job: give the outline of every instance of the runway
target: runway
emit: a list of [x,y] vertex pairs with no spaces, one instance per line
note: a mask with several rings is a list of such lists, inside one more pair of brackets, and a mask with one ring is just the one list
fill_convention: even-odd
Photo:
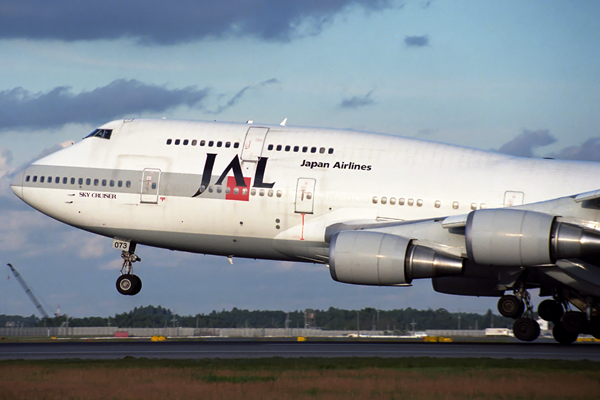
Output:
[[548,359],[600,361],[600,345],[591,343],[578,343],[568,346],[551,343],[411,343],[319,342],[242,341],[227,341],[119,342],[65,342],[31,343],[0,343],[0,360],[6,360],[91,359],[119,359],[127,357],[158,359],[254,358],[275,357],[291,358],[298,357],[384,357],[388,358],[417,357],[457,358],[469,357],[478,358]]

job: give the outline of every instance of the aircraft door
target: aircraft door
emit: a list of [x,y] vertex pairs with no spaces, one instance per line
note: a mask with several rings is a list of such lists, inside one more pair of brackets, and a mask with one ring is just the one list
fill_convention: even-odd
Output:
[[504,207],[509,207],[522,205],[524,202],[524,193],[519,191],[507,191],[505,192],[504,201]]
[[268,128],[256,127],[251,127],[247,132],[241,154],[242,161],[250,161],[257,162],[261,156],[266,137],[269,130]]
[[312,178],[299,178],[297,184],[296,196],[295,203],[295,212],[305,214],[312,214],[314,206],[314,193],[316,184],[316,180]]
[[156,204],[158,203],[159,188],[160,178],[161,169],[155,169],[147,168],[143,170],[141,186],[141,203]]

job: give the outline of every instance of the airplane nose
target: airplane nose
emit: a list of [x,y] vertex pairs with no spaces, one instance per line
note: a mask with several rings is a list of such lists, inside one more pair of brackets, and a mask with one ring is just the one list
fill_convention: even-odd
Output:
[[10,185],[13,192],[22,200],[24,200],[23,197],[23,180],[25,175],[25,171],[22,171],[17,174],[14,177]]

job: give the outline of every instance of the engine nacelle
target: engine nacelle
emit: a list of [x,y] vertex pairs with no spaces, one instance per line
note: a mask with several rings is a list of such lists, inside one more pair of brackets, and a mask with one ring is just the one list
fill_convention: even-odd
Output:
[[441,253],[427,247],[412,244],[412,240],[401,236],[367,231],[343,231],[333,236],[330,243],[329,258],[330,273],[333,279],[340,282],[356,284],[386,286],[410,283],[413,279],[460,275],[463,270],[463,258]]
[[465,229],[466,248],[469,259],[478,264],[501,266],[528,266],[552,264],[558,259],[583,257],[600,253],[600,233],[582,228],[578,226],[561,222],[557,222],[555,216],[539,212],[511,209],[492,209],[470,212]]

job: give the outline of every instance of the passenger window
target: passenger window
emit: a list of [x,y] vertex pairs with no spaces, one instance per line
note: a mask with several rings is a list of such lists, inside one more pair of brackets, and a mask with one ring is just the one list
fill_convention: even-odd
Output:
[[282,191],[280,190],[278,190],[276,194],[276,196],[280,198],[282,195]]
[[172,143],[172,139],[167,139],[166,143],[167,145],[171,145]]
[[33,178],[33,182],[37,182],[37,176],[34,176]]
[[115,182],[114,180],[110,180],[109,185],[110,187],[114,187],[115,183]]
[[277,145],[276,149],[277,151],[281,151],[282,149],[282,145]]
[[195,139],[193,140],[192,140],[191,144],[192,146],[196,146],[197,144],[197,140]]
[[264,189],[260,189],[259,194],[259,196],[264,196],[265,192],[265,191]]
[[372,200],[373,204],[377,204],[378,202],[378,198],[377,196],[373,196]]
[[29,175],[27,176],[26,177],[25,181],[28,182],[30,181],[30,176]]
[[299,150],[299,146],[294,146],[293,150],[294,152],[298,152]]
[[274,146],[273,144],[269,144],[268,146],[268,150],[271,151],[273,150]]
[[234,195],[238,195],[239,193],[239,188],[235,187],[237,188],[234,188]]
[[285,147],[285,151],[288,152],[291,150],[291,146],[290,145],[286,145]]
[[209,141],[208,144],[209,147],[213,147],[214,143],[214,141]]
[[223,142],[219,141],[218,140],[217,145],[216,147],[220,147],[218,148],[222,147],[222,143]]
[[319,150],[319,152],[320,154],[324,154],[326,149],[323,147],[322,146]]
[[63,184],[67,184],[68,183],[68,179],[69,178],[65,177],[63,179]]
[[74,177],[71,177],[70,182],[73,186],[74,185],[76,181]]
[[231,189],[230,187],[226,187],[225,193],[228,194],[230,194],[231,190]]
[[[268,192],[268,197],[273,197],[273,194],[274,192],[271,188]],[[308,199],[308,194],[307,197]]]
[[90,178],[86,178],[86,183],[85,181],[86,185],[90,185],[91,183],[91,179]]
[[156,182],[152,182],[151,188],[153,189],[153,190],[157,188],[157,184]]
[[50,175],[48,178],[48,183],[52,183],[52,178]]
[[311,149],[311,153],[316,153],[317,149],[316,147],[312,147]]
[[226,142],[225,145],[226,148],[230,148],[231,146],[231,142]]
[[234,143],[234,148],[237,148],[235,149],[239,148],[239,142],[235,142],[237,143]]
[[222,189],[220,185],[218,188],[217,186],[217,193],[222,193]]
[[396,200],[393,196],[389,201],[390,205],[395,205],[396,201]]
[[328,152],[329,154],[333,154],[334,150],[333,148],[329,148]]
[[307,146],[303,146],[302,151],[304,153],[306,153],[308,151],[308,147]]
[[99,182],[99,179],[94,179],[94,186],[98,186]]
[[40,178],[40,183],[44,183],[45,179],[44,175],[43,177],[42,175]]
[[81,185],[83,185],[83,178],[79,178],[78,180],[78,184]]
[[107,185],[107,181],[108,180],[104,179],[102,181],[102,186],[106,187],[105,186]]
[[55,177],[55,183],[58,184],[60,183],[60,177]]
[[399,198],[398,200],[398,204],[401,206],[403,206],[405,203],[405,199],[403,198]]
[[381,200],[381,204],[385,204],[387,203],[387,199],[386,197],[382,197]]
[[126,187],[129,188],[131,187],[131,181],[126,181]]
[[117,184],[119,188],[123,186],[123,183],[120,179]]
[[175,141],[175,145],[179,145],[180,143],[180,139],[176,139]]
[[205,140],[201,140],[200,142],[200,146],[205,146],[206,142]]
[[189,140],[187,139],[186,138],[183,142],[183,145],[186,146],[189,144]]
[[256,195],[256,189],[252,188],[251,191],[251,195],[254,196]]
[[243,188],[242,191],[242,195],[247,196],[248,194],[248,190],[247,188]]
[[459,203],[456,201],[455,200],[452,204],[452,208],[454,209],[458,209],[459,207]]

